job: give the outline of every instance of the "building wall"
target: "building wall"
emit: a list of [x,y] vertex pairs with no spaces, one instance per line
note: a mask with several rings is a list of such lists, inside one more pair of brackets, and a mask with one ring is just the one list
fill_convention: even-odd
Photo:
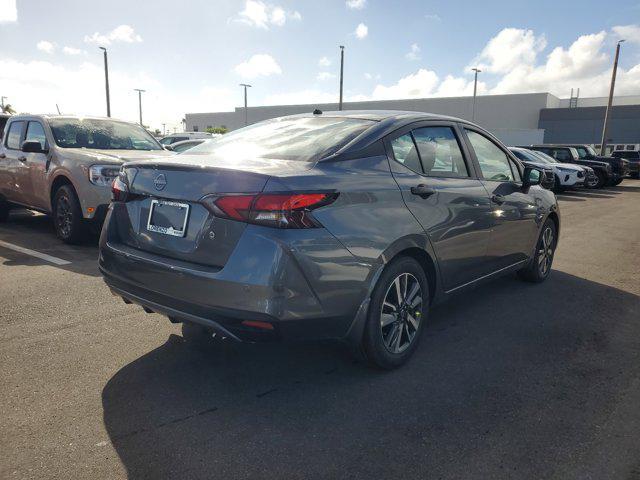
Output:
[[[577,108],[578,107],[606,106],[608,102],[608,97],[587,97],[583,98],[578,98]],[[625,96],[618,96],[614,97],[613,105],[640,105],[640,95],[629,95]],[[569,108],[570,104],[570,98],[560,99],[557,107],[564,108]]]
[[[491,95],[477,97],[475,122],[491,131],[501,129],[538,130],[539,111],[544,108],[555,107],[560,99],[547,93],[535,93],[531,94]],[[344,110],[395,110],[418,111],[447,115],[471,120],[473,97],[444,97],[438,98],[394,100],[353,102],[345,102],[343,106]],[[197,127],[201,132],[208,126],[226,126],[231,130],[244,127],[244,108],[236,108],[234,112],[196,113],[187,113],[185,117],[188,131]],[[249,124],[276,117],[302,113],[309,113],[318,108],[324,111],[337,110],[337,104],[308,104],[304,105],[294,105],[249,107],[247,114]]]
[[[560,108],[542,109],[540,115],[539,128],[545,130],[544,143],[567,143],[571,142],[593,144],[601,144],[601,139],[605,110],[604,106],[594,107]],[[640,104],[636,105],[619,105],[612,108],[608,131],[609,143],[626,143],[633,144],[640,143]]]

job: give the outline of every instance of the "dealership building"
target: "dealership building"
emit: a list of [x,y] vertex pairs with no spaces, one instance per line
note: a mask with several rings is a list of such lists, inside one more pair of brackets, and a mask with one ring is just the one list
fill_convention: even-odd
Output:
[[[543,143],[581,143],[600,145],[603,121],[607,101],[607,97],[581,98],[559,98],[549,93],[528,93],[530,94],[485,95],[476,97],[475,122],[490,131],[508,145]],[[343,104],[343,110],[396,110],[429,112],[472,120],[473,96],[412,99],[347,102]],[[640,142],[640,96],[615,96],[609,125],[608,144],[617,149],[638,149]],[[230,112],[186,113],[185,118],[187,131],[203,131],[210,127],[226,126],[230,131],[245,126],[245,108],[239,107]],[[247,122],[252,123],[280,116],[313,112],[316,108],[325,111],[337,110],[337,103],[313,103],[311,104],[249,107],[246,112]]]

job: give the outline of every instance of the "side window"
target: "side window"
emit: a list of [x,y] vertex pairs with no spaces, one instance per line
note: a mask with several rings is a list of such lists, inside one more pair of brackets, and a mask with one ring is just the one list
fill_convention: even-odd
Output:
[[468,177],[469,173],[458,142],[453,130],[449,127],[426,127],[414,130],[413,134],[417,147],[425,174],[429,176],[462,177]]
[[46,148],[46,136],[42,124],[39,122],[34,121],[30,121],[28,124],[25,140],[26,141],[38,142],[43,150]]
[[466,130],[469,140],[476,155],[483,177],[488,180],[501,182],[506,181],[513,181],[514,177],[510,165],[510,161],[505,153],[492,141],[477,132],[470,130]]
[[561,162],[569,160],[572,158],[570,154],[569,150],[563,149],[559,149],[552,151],[554,152],[554,156],[557,160]]
[[394,156],[397,161],[414,171],[420,173],[422,172],[420,161],[415,143],[414,143],[412,135],[408,133],[392,140],[391,144]]
[[19,150],[21,147],[20,143],[24,121],[17,121],[11,123],[7,134],[6,143],[6,148],[12,149]]

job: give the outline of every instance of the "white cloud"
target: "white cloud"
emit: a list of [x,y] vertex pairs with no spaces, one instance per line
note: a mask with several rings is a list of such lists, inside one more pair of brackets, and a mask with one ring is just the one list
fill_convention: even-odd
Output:
[[405,54],[405,58],[411,61],[415,61],[420,59],[420,51],[421,51],[419,47],[416,43],[413,43],[410,48],[410,51]]
[[298,11],[287,12],[281,7],[267,4],[259,0],[246,0],[244,9],[240,12],[235,20],[242,23],[259,28],[268,29],[270,25],[283,26],[287,20],[301,20],[302,16]]
[[365,79],[369,80],[376,79],[374,80],[378,80],[382,77],[381,76],[380,74],[374,74],[366,72],[364,74]]
[[614,26],[612,29],[613,33],[618,37],[616,40],[624,39],[627,43],[635,43],[640,44],[640,25],[626,25],[624,26]]
[[346,0],[346,5],[348,9],[357,10],[362,10],[366,5],[366,0]]
[[517,66],[524,63],[529,64],[535,62],[538,53],[542,51],[546,46],[546,40],[543,34],[537,38],[534,34],[533,31],[513,28],[505,28],[490,40],[469,68],[476,65],[485,72],[500,73],[507,73]]
[[44,40],[38,42],[36,46],[38,50],[39,50],[48,54],[52,54],[55,49],[55,45],[52,43],[48,41]]
[[86,53],[86,51],[76,48],[68,46],[63,47],[63,53],[67,55],[73,56],[78,55],[85,53]]
[[249,79],[255,78],[261,76],[269,76],[273,74],[281,74],[282,70],[276,61],[271,55],[265,54],[255,54],[248,60],[239,64],[234,69],[237,74],[244,78]]
[[372,99],[380,100],[385,99],[410,98],[420,98],[431,95],[438,84],[438,77],[435,72],[425,69],[420,69],[415,73],[402,78],[396,84],[389,86],[385,86],[380,84],[375,87],[372,95]]
[[355,33],[354,31],[355,36],[359,39],[363,39],[367,37],[368,33],[368,28],[364,23],[360,23],[356,28]]
[[86,43],[93,43],[99,45],[106,46],[116,42],[129,43],[138,43],[143,41],[141,36],[135,32],[135,30],[130,25],[121,25],[106,34],[101,34],[97,31],[92,35],[83,37]]
[[328,57],[324,56],[325,57],[321,57],[318,62],[318,66],[323,67],[327,67],[331,65],[331,61]]
[[10,23],[17,22],[18,17],[17,10],[16,0],[0,0],[0,24],[5,23]]
[[335,74],[328,72],[326,72],[322,71],[324,72],[319,72],[316,78],[317,80],[322,81],[323,81],[335,78],[336,76]]
[[310,89],[308,90],[304,90],[278,94],[274,94],[267,96],[264,102],[265,105],[290,105],[316,103],[316,104],[325,103],[338,103],[338,93],[329,93],[318,90]]
[[437,14],[426,14],[425,17],[426,20],[439,22],[440,20],[441,22],[441,17]]

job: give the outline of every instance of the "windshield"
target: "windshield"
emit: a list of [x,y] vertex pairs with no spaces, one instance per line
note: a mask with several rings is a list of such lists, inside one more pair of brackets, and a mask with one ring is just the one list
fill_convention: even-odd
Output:
[[162,150],[162,148],[154,138],[145,130],[137,125],[117,121],[98,119],[67,119],[56,118],[48,120],[57,146],[64,148],[86,148],[112,150]]
[[597,154],[593,148],[589,146],[584,146],[586,147],[576,147],[575,149],[580,159],[584,159],[590,156],[594,156],[593,157],[597,156]]
[[316,161],[333,153],[346,144],[375,122],[368,120],[347,118],[317,117],[308,118],[285,118],[266,121],[228,133],[188,150],[188,154],[207,154],[237,161],[257,158],[308,161]]
[[531,152],[540,160],[546,163],[551,164],[560,163],[552,157],[543,152],[535,150]]

